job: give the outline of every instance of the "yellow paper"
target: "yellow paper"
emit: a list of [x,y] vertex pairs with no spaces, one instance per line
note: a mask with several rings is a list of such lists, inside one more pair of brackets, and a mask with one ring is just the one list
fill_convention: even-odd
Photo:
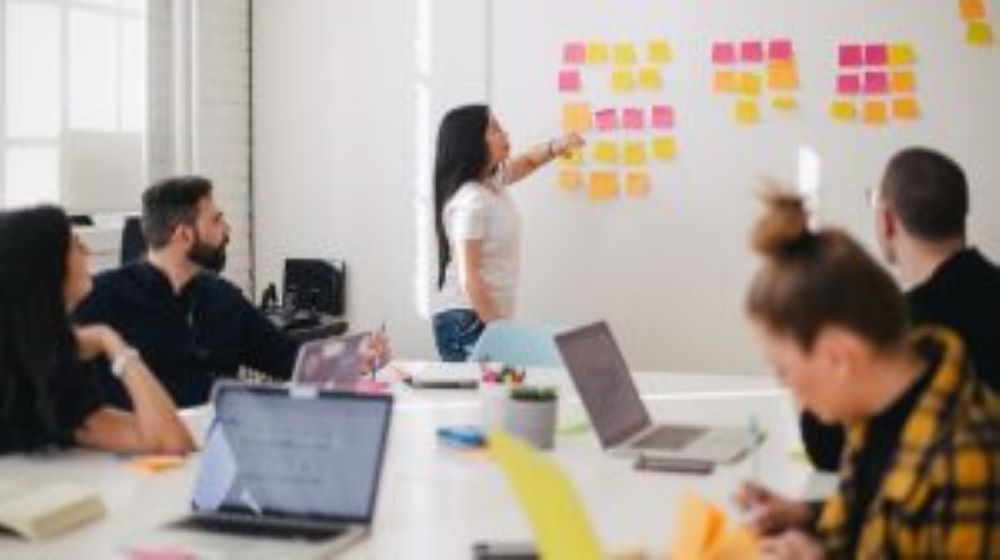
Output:
[[756,96],[760,94],[761,90],[761,78],[758,74],[751,72],[743,72],[739,79],[739,91],[744,94],[750,96]]
[[725,525],[725,515],[721,510],[692,493],[688,493],[682,499],[678,515],[678,521],[671,551],[671,560],[702,560],[706,551],[716,546]]
[[736,102],[733,108],[733,118],[737,123],[744,124],[752,124],[759,121],[759,109],[757,101],[753,99],[744,99]]
[[585,511],[568,477],[549,459],[538,453],[529,445],[503,432],[492,432],[489,437],[490,454],[504,472],[522,509],[526,515],[533,532],[541,557],[552,560],[599,560],[603,554],[597,537],[590,525]]
[[606,64],[609,60],[608,46],[602,42],[592,42],[587,44],[586,49],[586,62],[589,64]]
[[565,132],[584,132],[588,130],[592,127],[592,112],[589,103],[572,103],[564,106],[563,111],[562,125]]
[[992,26],[988,23],[984,21],[969,22],[967,33],[967,42],[972,45],[979,46],[987,46],[993,44],[993,33]]
[[788,111],[796,109],[798,107],[796,98],[788,96],[783,96],[779,97],[772,98],[772,107],[777,110]]
[[892,44],[889,49],[888,60],[890,66],[898,66],[911,65],[915,63],[916,57],[914,48],[909,44],[899,43],[901,44]]
[[909,93],[915,91],[916,85],[915,76],[913,72],[905,71],[893,72],[890,76],[890,91],[894,93]]
[[614,63],[618,65],[630,65],[635,64],[637,59],[636,50],[633,44],[629,43],[620,43],[615,45],[614,50]]
[[560,157],[560,162],[565,166],[571,166],[575,167],[584,164],[584,155],[582,149],[576,149],[566,153]]
[[716,93],[732,93],[739,90],[740,80],[740,74],[732,71],[719,71],[715,73],[713,88]]
[[885,124],[888,119],[887,107],[885,101],[875,100],[866,101],[863,106],[862,117],[864,123],[878,125]]
[[768,72],[767,79],[769,88],[777,90],[793,90],[799,87],[798,75],[795,63],[791,61],[773,61],[768,66]]
[[583,175],[578,169],[561,169],[558,173],[557,183],[560,189],[567,191],[572,191],[577,189],[583,185]]
[[898,120],[914,120],[918,118],[920,113],[918,102],[913,98],[907,97],[893,100],[892,105],[892,110],[894,118]]
[[597,162],[605,164],[614,164],[618,162],[618,147],[613,141],[598,141],[593,144],[593,149],[592,153],[593,159]]
[[596,171],[591,173],[590,180],[590,187],[588,191],[588,196],[591,201],[599,202],[611,200],[617,198],[619,189],[618,184],[618,176],[615,172],[601,171]]
[[983,0],[960,0],[960,12],[963,19],[967,21],[981,20],[986,18],[986,12]]
[[645,165],[646,161],[646,147],[644,142],[629,142],[625,144],[624,151],[624,160],[627,165]]
[[644,67],[639,70],[638,79],[639,87],[646,90],[659,90],[662,86],[662,82],[661,73],[659,69],[655,67]]
[[671,160],[676,158],[677,150],[676,140],[672,137],[665,136],[654,138],[652,142],[653,154],[654,157],[659,160]]
[[856,107],[852,101],[835,101],[831,104],[830,113],[835,120],[844,121],[852,121],[856,119]]
[[611,81],[611,90],[616,93],[625,93],[633,91],[635,87],[632,71],[627,68],[617,68],[612,72]]
[[672,58],[672,51],[669,43],[664,40],[656,40],[650,42],[648,46],[648,61],[652,63],[663,64],[669,62]]
[[630,172],[626,174],[626,184],[625,189],[628,196],[635,198],[642,198],[648,196],[650,189],[650,182],[648,173],[644,172]]

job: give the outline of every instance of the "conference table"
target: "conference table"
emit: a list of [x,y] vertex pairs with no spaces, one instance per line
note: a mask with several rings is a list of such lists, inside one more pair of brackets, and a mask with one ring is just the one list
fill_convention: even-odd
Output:
[[[754,480],[792,496],[816,499],[832,491],[835,479],[815,473],[802,456],[794,404],[788,392],[771,376],[697,373],[638,372],[633,375],[645,404],[655,420],[691,424],[746,426],[755,422],[767,435],[763,444],[736,464],[719,466],[709,475],[636,471],[631,460],[603,453],[567,373],[557,370],[528,370],[527,384],[557,387],[559,398],[559,419],[554,449],[546,452],[569,476],[587,512],[590,523],[606,550],[643,550],[659,558],[667,551],[674,533],[680,497],[693,491],[736,516],[732,495],[743,480]],[[396,397],[388,450],[371,535],[342,554],[342,558],[470,558],[473,543],[480,541],[532,541],[531,530],[501,470],[482,453],[461,452],[438,444],[436,428],[451,425],[475,425],[481,421],[481,395],[475,390],[414,389],[403,383],[389,385]],[[63,481],[86,483],[98,489],[107,504],[108,516],[52,539],[30,543],[11,536],[0,536],[0,559],[126,558],[130,538],[187,513],[199,455],[194,454],[178,468],[150,474],[128,468],[130,459],[104,453],[74,450],[49,456],[10,456],[0,459],[0,479],[42,484]],[[426,362],[396,362],[378,373],[384,379],[397,379],[400,373],[468,375],[455,367]],[[201,438],[212,414],[208,406],[182,412],[197,437]]]

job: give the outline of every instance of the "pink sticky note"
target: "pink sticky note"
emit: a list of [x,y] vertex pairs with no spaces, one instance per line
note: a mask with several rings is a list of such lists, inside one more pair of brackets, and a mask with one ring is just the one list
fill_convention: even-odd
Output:
[[743,62],[762,62],[764,58],[764,49],[761,41],[745,41],[747,42],[742,42],[740,46],[741,58]]
[[674,112],[673,107],[669,106],[658,105],[652,107],[651,112],[652,127],[658,129],[668,129],[674,127]]
[[792,44],[791,40],[785,39],[777,39],[769,42],[768,47],[768,58],[771,60],[789,60],[794,57]]
[[615,109],[611,108],[595,111],[595,122],[598,130],[604,132],[612,131],[617,128],[617,118]]
[[642,109],[634,108],[626,108],[628,109],[623,109],[622,114],[623,127],[628,130],[642,130],[644,126],[644,115]]
[[866,72],[864,76],[864,91],[868,94],[880,94],[888,92],[888,77],[886,72]]
[[843,95],[853,95],[859,93],[861,89],[861,84],[860,77],[856,75],[840,75],[837,79],[837,93]]
[[854,67],[861,66],[863,62],[863,48],[859,45],[841,45],[839,51],[839,62],[840,66],[849,67]]
[[888,50],[886,44],[870,44],[865,46],[864,51],[864,59],[865,65],[872,66],[882,66],[886,65],[888,58]]
[[564,70],[559,72],[559,92],[575,92],[580,90],[580,76],[578,70]]
[[584,43],[568,43],[564,45],[563,54],[563,61],[567,64],[581,64],[585,62],[586,54],[586,47]]
[[736,51],[734,43],[725,43],[721,42],[713,44],[712,51],[712,61],[716,64],[733,64],[736,60]]

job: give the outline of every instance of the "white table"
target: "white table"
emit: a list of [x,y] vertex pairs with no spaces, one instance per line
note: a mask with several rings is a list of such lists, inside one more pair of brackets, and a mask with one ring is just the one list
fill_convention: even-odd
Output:
[[[794,458],[792,451],[799,447],[794,408],[787,393],[770,377],[729,375],[662,373],[637,373],[635,379],[654,418],[689,423],[745,425],[755,416],[769,438],[757,454],[735,465],[720,467],[710,476],[636,472],[629,461],[602,454],[593,431],[558,436],[553,456],[569,474],[606,549],[638,547],[657,552],[665,551],[674,528],[675,508],[681,493],[691,488],[718,504],[727,504],[740,481],[752,477],[794,496],[811,497],[830,490],[829,478],[817,478],[803,460]],[[490,462],[438,447],[434,430],[441,425],[476,424],[480,417],[479,395],[473,391],[414,390],[399,385],[392,431],[372,536],[345,554],[345,558],[469,558],[472,543],[481,539],[530,541],[531,533],[501,472]],[[93,452],[75,451],[52,458],[7,457],[0,460],[0,477],[35,482],[74,480],[98,486],[110,510],[104,519],[44,543],[28,544],[9,537],[0,538],[0,558],[114,558],[125,539],[187,512],[197,455],[182,469],[153,475],[126,470],[120,458]],[[559,386],[561,424],[583,420],[584,412],[565,372],[531,371],[528,382]],[[185,413],[199,437],[210,413],[204,409]],[[399,366],[406,370],[435,365],[409,363]]]

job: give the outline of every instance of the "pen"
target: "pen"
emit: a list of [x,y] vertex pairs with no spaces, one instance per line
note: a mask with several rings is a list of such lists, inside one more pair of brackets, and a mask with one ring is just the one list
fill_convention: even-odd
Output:
[[[372,368],[370,372],[370,377],[372,381],[375,381],[377,372],[380,368],[380,364],[381,360],[378,352],[376,350],[376,354],[372,364]],[[378,331],[372,336],[373,346],[377,346],[375,343],[376,339],[380,337],[384,338],[386,333],[386,322],[383,320],[380,324]]]

